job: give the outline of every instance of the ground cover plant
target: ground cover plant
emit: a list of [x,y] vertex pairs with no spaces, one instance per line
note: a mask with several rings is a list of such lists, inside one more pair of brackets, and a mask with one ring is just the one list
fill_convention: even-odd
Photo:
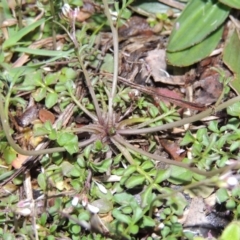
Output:
[[[229,7],[225,1],[190,1],[186,6],[182,3],[172,1],[174,11],[154,12],[145,9],[147,1],[102,1],[29,1],[1,1],[1,72],[0,115],[2,126],[0,148],[1,153],[0,178],[1,192],[0,239],[195,239],[219,238],[223,239],[239,239],[239,199],[240,191],[238,180],[240,135],[239,130],[238,62],[239,39],[238,32],[239,5],[232,0]],[[198,19],[198,29],[204,29],[197,37],[194,33],[185,38],[192,23],[192,19]],[[225,48],[211,57],[195,66],[191,65],[205,58],[216,48],[221,38],[219,49]],[[222,36],[223,24],[235,23],[234,30]],[[210,22],[217,18],[219,22],[205,26],[200,10],[205,8],[204,15]],[[189,99],[185,99],[177,89],[185,92]],[[179,18],[177,8],[183,10]],[[190,96],[194,92],[194,103]]]

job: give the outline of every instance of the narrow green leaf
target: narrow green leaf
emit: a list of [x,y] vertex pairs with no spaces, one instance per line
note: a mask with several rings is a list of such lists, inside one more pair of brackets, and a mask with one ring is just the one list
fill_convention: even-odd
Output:
[[152,192],[152,188],[150,185],[141,195],[141,205],[143,208],[151,206],[150,205],[150,204],[153,200],[154,196]]
[[139,207],[135,207],[134,209],[133,207],[133,212],[134,212],[132,217],[132,221],[135,223],[136,223],[142,218],[144,214],[141,208]]
[[221,38],[223,30],[222,26],[208,36],[201,42],[196,45],[190,47],[181,51],[173,52],[167,52],[167,60],[171,65],[178,66],[188,66],[193,64],[197,62],[210,55],[210,53],[214,50],[218,43]]
[[37,178],[37,181],[40,187],[43,191],[45,191],[47,187],[46,180],[46,178],[44,174],[42,173],[40,173]]
[[3,44],[2,47],[4,51],[6,49],[17,44],[19,40],[23,38],[26,35],[35,29],[47,20],[43,18],[23,28],[15,34],[14,35],[9,37]]
[[238,0],[219,0],[220,2],[228,6],[233,8],[240,9],[240,1]]
[[240,41],[239,36],[235,30],[230,38],[227,43],[224,49],[223,54],[223,60],[224,62],[234,74],[234,79],[230,84],[239,94],[240,92],[240,67],[239,69],[240,63],[240,54],[239,56],[240,48]]
[[125,206],[123,205],[128,205],[131,201],[135,201],[134,197],[131,195],[127,193],[123,192],[124,193],[119,193],[114,195],[114,201],[119,204]]
[[113,209],[112,213],[113,217],[115,217],[118,221],[128,224],[130,224],[132,220],[131,219],[129,216],[122,214],[119,210],[115,208],[116,209]]
[[38,49],[27,48],[21,47],[16,47],[18,48],[14,48],[15,53],[16,52],[20,52],[28,54],[41,56],[56,57],[65,57],[69,56],[69,55],[72,51],[73,50],[69,51],[56,51],[52,50]]
[[142,175],[134,175],[130,177],[129,177],[127,181],[125,182],[125,186],[128,188],[134,188],[135,186],[143,184],[144,180],[145,182],[145,177]]
[[208,1],[200,0],[191,0],[177,20],[171,34],[167,48],[167,51],[172,52],[180,51],[188,48],[200,42],[205,39],[208,35],[214,31],[224,22],[228,15],[231,9],[225,5],[222,4],[215,0],[206,0]]
[[92,163],[91,166],[92,169],[97,172],[103,173],[107,171],[109,169],[112,162],[112,159],[106,159],[98,163]]

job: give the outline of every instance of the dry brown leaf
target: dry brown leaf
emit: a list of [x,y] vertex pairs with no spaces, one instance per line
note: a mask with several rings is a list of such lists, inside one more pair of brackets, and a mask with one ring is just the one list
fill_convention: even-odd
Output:
[[39,118],[44,124],[46,121],[50,121],[53,125],[55,121],[55,115],[51,112],[45,109],[41,109],[40,111],[39,109]]
[[16,169],[20,169],[25,161],[25,160],[29,157],[24,155],[18,154],[16,159],[14,161],[13,159],[12,166]]

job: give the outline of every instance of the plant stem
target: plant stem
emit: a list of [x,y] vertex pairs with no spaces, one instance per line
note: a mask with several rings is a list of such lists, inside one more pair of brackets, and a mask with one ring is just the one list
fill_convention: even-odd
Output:
[[108,5],[108,1],[107,0],[103,0],[105,15],[107,16],[108,22],[109,22],[113,37],[114,58],[114,71],[113,76],[111,93],[110,94],[108,104],[108,116],[109,126],[111,127],[113,123],[113,100],[115,96],[117,87],[118,73],[118,60],[119,56],[118,53],[119,49],[118,42],[118,30],[114,26],[110,12]]
[[175,122],[162,125],[161,126],[153,127],[138,129],[121,129],[117,130],[117,133],[123,135],[136,135],[150,133],[164,130],[171,129],[177,127],[182,126],[186,124],[201,120],[201,119],[210,115],[211,113],[219,111],[226,108],[239,101],[240,101],[240,96],[238,96],[236,97],[231,99],[225,102],[214,108],[215,109],[210,108],[198,114],[188,118],[185,118],[181,120]]

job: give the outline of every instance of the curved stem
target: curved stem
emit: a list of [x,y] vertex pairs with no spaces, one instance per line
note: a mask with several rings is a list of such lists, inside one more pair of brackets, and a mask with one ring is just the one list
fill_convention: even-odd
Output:
[[112,19],[108,5],[108,1],[107,0],[103,0],[105,15],[107,16],[108,22],[109,22],[113,37],[114,58],[114,70],[112,84],[112,89],[109,98],[108,107],[109,125],[112,126],[113,122],[113,100],[115,96],[117,87],[118,73],[118,59],[119,55],[118,54],[119,50],[118,41],[118,32],[116,27],[114,27]]
[[[179,162],[172,160],[167,159],[158,155],[149,153],[139,148],[135,147],[124,140],[121,136],[117,134],[118,135],[113,136],[112,138],[116,141],[120,143],[122,145],[136,152],[155,160],[166,163],[167,164],[174,165],[180,167],[185,168],[200,175],[207,176],[213,176],[217,174],[221,173],[230,167],[225,167],[215,170],[210,171],[208,172],[200,170],[196,168],[191,167],[190,165],[185,163]],[[233,169],[236,166],[232,166]]]
[[117,130],[117,133],[123,135],[136,135],[150,133],[164,130],[171,129],[175,127],[183,126],[183,125],[197,121],[201,120],[203,118],[208,116],[214,111],[219,111],[226,108],[239,101],[240,101],[240,96],[235,97],[221,104],[215,108],[214,109],[210,108],[198,114],[188,118],[185,118],[181,120],[171,123],[170,123],[155,127],[152,127],[140,129],[121,129]]

